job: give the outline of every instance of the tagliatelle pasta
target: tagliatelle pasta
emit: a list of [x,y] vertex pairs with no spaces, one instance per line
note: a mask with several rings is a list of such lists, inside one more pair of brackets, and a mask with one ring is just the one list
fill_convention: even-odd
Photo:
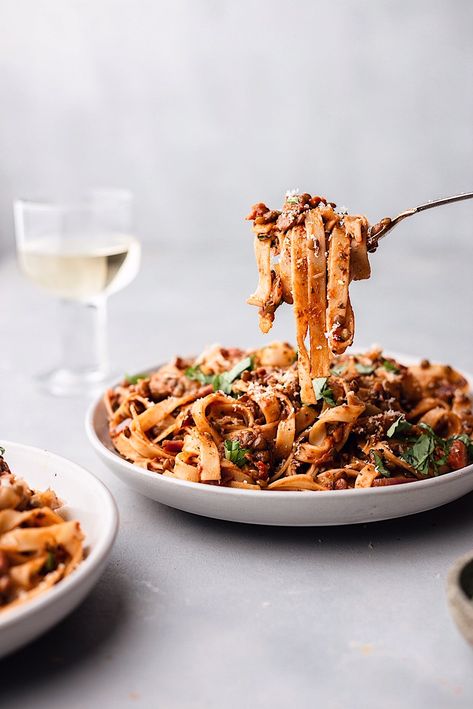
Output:
[[[312,378],[328,375],[330,354],[343,354],[354,339],[354,316],[348,292],[350,281],[370,278],[370,267],[367,254],[368,223],[365,217],[336,212],[334,203],[329,203],[325,198],[306,194],[288,193],[282,211],[268,209],[264,203],[255,204],[247,218],[253,221],[254,245],[259,278],[257,289],[247,302],[259,308],[260,328],[265,334],[271,329],[275,311],[282,302],[293,304],[296,324],[296,338],[299,355],[298,365],[302,400],[307,404],[314,404],[316,400],[311,384]],[[304,343],[309,332],[309,351]]]
[[0,611],[11,608],[44,592],[71,573],[83,559],[83,535],[78,521],[66,521],[55,511],[62,505],[52,490],[41,492],[31,490],[25,481],[15,477],[9,469],[0,449]]
[[[328,375],[310,380],[315,402],[308,404],[304,396],[299,354],[287,343],[276,342],[263,348],[249,351],[213,346],[195,359],[179,358],[151,373],[129,378],[105,394],[111,439],[117,451],[132,463],[162,475],[192,482],[254,490],[291,490],[320,491],[365,488],[408,483],[451,472],[468,465],[473,453],[473,413],[466,380],[451,367],[424,361],[415,366],[404,366],[376,349],[364,354],[329,356]],[[300,245],[296,236],[291,246],[296,256]],[[319,266],[316,259],[307,269],[316,273]],[[293,296],[297,305],[297,286]]]

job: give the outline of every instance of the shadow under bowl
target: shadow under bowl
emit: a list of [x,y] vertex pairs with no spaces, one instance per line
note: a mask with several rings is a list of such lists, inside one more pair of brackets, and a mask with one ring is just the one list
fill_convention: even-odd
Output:
[[456,561],[449,571],[447,582],[447,595],[451,613],[459,630],[467,641],[473,646],[473,552],[470,552]]

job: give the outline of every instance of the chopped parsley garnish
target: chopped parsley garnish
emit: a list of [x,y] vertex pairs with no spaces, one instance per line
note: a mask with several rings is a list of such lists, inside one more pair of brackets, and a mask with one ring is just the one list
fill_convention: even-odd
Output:
[[231,384],[232,383],[227,380],[226,375],[228,373],[218,374],[213,376],[211,381],[214,391],[221,391],[226,394],[230,394],[232,389]]
[[229,382],[233,382],[235,380],[239,378],[244,371],[253,369],[254,363],[254,359],[251,355],[238,362],[228,373],[224,373]]
[[131,384],[136,385],[141,380],[148,378],[148,374],[140,373],[135,375],[131,375],[125,374],[125,379],[128,384]]
[[430,435],[435,438],[437,438],[441,441],[445,440],[440,438],[439,438],[431,426],[427,424],[422,422],[417,425],[424,430],[424,431]]
[[313,379],[312,382],[315,395],[317,401],[321,400],[321,399],[331,406],[335,406],[336,404],[333,395],[333,391],[327,385],[327,377],[319,377]]
[[408,439],[413,443],[411,447],[401,454],[401,458],[417,470],[423,475],[427,475],[430,468],[433,468],[434,474],[437,475],[439,468],[447,462],[448,457],[454,438],[444,439],[438,436],[429,424],[421,423],[417,425],[424,431],[418,437]]
[[4,449],[1,445],[0,448],[0,456],[3,456],[5,452],[5,447]]
[[190,367],[185,370],[185,374],[189,379],[199,382],[204,385],[211,384],[214,391],[221,391],[226,394],[232,394],[232,383],[241,376],[244,371],[253,369],[254,363],[254,356],[248,356],[236,364],[230,371],[217,374],[206,374],[202,372],[200,366]]
[[400,373],[400,369],[398,368],[396,364],[388,360],[383,360],[382,365],[385,369],[386,371],[398,374]]
[[373,459],[376,472],[377,472],[385,477],[390,477],[391,475],[390,471],[385,467],[383,460],[379,454],[373,448],[370,452]]
[[56,559],[54,554],[50,551],[48,551],[46,560],[43,567],[45,573],[48,573],[55,570],[57,567]]
[[337,365],[330,369],[331,373],[336,376],[340,376],[345,371],[346,367],[346,363],[342,363]]
[[189,379],[193,381],[197,381],[203,384],[208,384],[212,383],[215,375],[207,375],[202,372],[200,366],[193,367],[188,367],[185,371],[185,376]]
[[249,453],[249,449],[241,448],[239,441],[235,440],[225,440],[224,446],[225,458],[235,464],[240,468],[248,463],[248,459],[246,458],[246,454]]
[[391,425],[387,431],[388,438],[396,437],[401,434],[409,432],[413,427],[403,416],[399,416],[399,418]]
[[356,362],[355,365],[356,370],[361,374],[365,375],[373,373],[376,367],[372,364],[368,365],[365,365],[359,362]]
[[427,475],[429,471],[429,467],[432,465],[436,468],[438,463],[434,459],[433,455],[435,451],[436,445],[435,437],[428,433],[420,435],[415,441],[412,446],[403,453],[401,453],[401,458],[423,475]]
[[387,438],[405,438],[411,445],[407,450],[400,454],[401,458],[423,475],[427,475],[432,468],[437,475],[440,468],[447,463],[451,447],[455,440],[461,440],[467,448],[469,458],[473,460],[473,441],[465,434],[461,434],[445,439],[437,435],[430,425],[421,422],[418,426],[423,431],[419,436],[412,436],[413,425],[400,416],[390,427],[387,432]]
[[221,391],[226,394],[231,394],[232,390],[232,383],[241,376],[242,373],[247,370],[252,370],[254,365],[254,359],[252,356],[248,356],[236,364],[230,371],[215,375],[212,380],[213,387],[214,391]]

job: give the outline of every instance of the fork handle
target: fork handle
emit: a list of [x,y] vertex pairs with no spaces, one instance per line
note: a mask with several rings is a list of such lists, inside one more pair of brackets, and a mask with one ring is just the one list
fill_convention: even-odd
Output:
[[427,202],[427,203],[420,205],[415,208],[415,212],[419,212],[435,207],[466,200],[473,198],[473,192],[466,192],[453,196]]
[[377,225],[373,225],[370,229],[367,241],[367,247],[369,252],[373,253],[377,249],[379,240],[384,237],[401,221],[406,218],[415,214],[432,208],[466,200],[473,198],[473,192],[465,192],[457,195],[430,201],[403,212],[398,215],[393,219],[386,218],[382,220]]

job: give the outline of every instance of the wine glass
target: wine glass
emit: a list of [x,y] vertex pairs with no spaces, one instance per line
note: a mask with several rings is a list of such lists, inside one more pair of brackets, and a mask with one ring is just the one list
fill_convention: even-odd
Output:
[[47,392],[59,395],[84,394],[95,392],[109,375],[106,324],[106,302],[109,295],[124,288],[135,278],[139,269],[141,248],[139,242],[132,234],[132,215],[133,199],[131,193],[125,190],[95,190],[78,203],[52,203],[17,200],[14,204],[15,233],[20,269],[29,279],[61,300],[62,361],[57,368],[37,376],[38,383]]

